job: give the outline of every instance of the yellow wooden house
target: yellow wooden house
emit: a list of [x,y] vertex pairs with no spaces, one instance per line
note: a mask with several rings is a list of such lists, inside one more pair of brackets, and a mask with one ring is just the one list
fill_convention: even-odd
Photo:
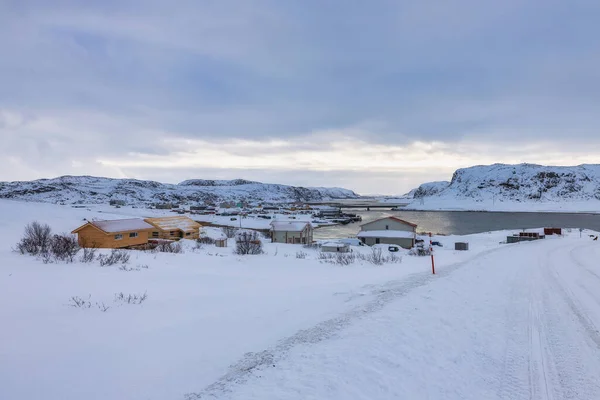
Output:
[[135,246],[143,245],[148,243],[149,233],[154,227],[138,217],[133,219],[106,220],[100,221],[89,221],[71,232],[78,235],[79,246],[84,247],[107,248],[125,248]]
[[166,217],[148,218],[143,220],[154,228],[150,231],[149,238],[152,239],[159,239],[178,240],[182,238],[191,239],[198,239],[201,226],[199,223],[186,216],[170,216]]

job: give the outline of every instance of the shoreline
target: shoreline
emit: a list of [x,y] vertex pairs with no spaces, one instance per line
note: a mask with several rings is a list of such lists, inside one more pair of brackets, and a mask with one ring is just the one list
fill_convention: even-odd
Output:
[[[422,209],[406,208],[402,208],[402,210],[393,210],[392,212],[410,211],[413,212],[469,212],[492,213],[517,213],[540,214],[557,214],[596,215],[600,215],[600,211],[578,211],[546,210],[542,211],[538,210],[533,211],[515,210],[481,210],[473,209],[475,210],[463,209]],[[370,212],[374,210],[369,211],[364,212]]]

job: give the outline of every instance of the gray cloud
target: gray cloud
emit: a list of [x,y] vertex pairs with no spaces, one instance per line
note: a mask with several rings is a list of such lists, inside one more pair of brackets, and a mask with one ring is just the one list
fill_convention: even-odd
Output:
[[[503,143],[495,149],[499,160],[521,160],[520,147],[542,142],[545,155],[560,147],[568,149],[565,158],[578,157],[600,147],[598,104],[600,100],[600,45],[598,41],[600,8],[597,2],[584,0],[571,3],[556,0],[485,2],[469,0],[450,2],[430,0],[406,2],[308,1],[294,4],[272,0],[258,1],[178,2],[177,7],[163,1],[47,2],[39,0],[0,3],[0,130],[5,144],[0,151],[21,167],[24,178],[43,174],[86,171],[115,175],[131,173],[127,169],[102,164],[101,160],[126,160],[167,155],[174,151],[198,153],[197,147],[173,148],[183,139],[219,142],[230,156],[241,157],[249,150],[234,144],[240,139],[259,142],[282,140],[279,148],[255,146],[252,151],[258,157],[268,157],[273,151],[307,153],[330,157],[334,144],[358,142],[376,145],[411,146],[415,141],[443,143],[455,147],[457,160],[477,160],[470,147],[461,151],[461,143]],[[160,175],[173,179],[180,174],[160,168]],[[338,170],[326,174],[345,182]],[[411,172],[397,168],[398,176]],[[82,154],[92,161],[85,165]]]

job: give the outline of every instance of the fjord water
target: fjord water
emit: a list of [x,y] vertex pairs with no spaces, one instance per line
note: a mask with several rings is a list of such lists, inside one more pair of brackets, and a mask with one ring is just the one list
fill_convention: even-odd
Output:
[[362,216],[363,222],[320,228],[315,231],[315,239],[336,238],[343,238],[355,236],[360,229],[360,225],[386,216],[393,216],[418,224],[417,232],[433,232],[434,233],[463,235],[490,231],[512,229],[516,231],[523,229],[546,227],[577,228],[585,228],[600,231],[600,214],[574,213],[540,213],[510,212],[480,212],[458,211],[362,211],[349,209],[344,211],[357,214]]

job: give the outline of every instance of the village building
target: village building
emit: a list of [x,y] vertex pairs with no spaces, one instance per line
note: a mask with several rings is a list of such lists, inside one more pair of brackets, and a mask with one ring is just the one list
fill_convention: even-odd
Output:
[[271,237],[273,243],[307,244],[311,244],[313,240],[313,235],[314,229],[310,222],[292,221],[274,221],[270,223],[271,229]]
[[72,231],[72,234],[77,234],[78,242],[81,247],[110,248],[124,248],[143,245],[147,244],[149,233],[154,227],[138,217],[133,219],[108,220],[100,221],[88,221],[87,223]]
[[361,231],[356,235],[362,242],[370,246],[377,244],[394,244],[407,249],[414,247],[416,238],[416,231],[417,225],[395,217],[392,216],[383,218],[361,225]]
[[191,239],[198,239],[201,226],[199,223],[186,216],[171,216],[167,217],[146,218],[145,221],[153,227],[149,236],[150,239],[159,239],[178,240],[182,238]]
[[326,242],[321,245],[321,251],[324,252],[332,252],[347,253],[351,251],[350,246],[348,243],[336,242]]

